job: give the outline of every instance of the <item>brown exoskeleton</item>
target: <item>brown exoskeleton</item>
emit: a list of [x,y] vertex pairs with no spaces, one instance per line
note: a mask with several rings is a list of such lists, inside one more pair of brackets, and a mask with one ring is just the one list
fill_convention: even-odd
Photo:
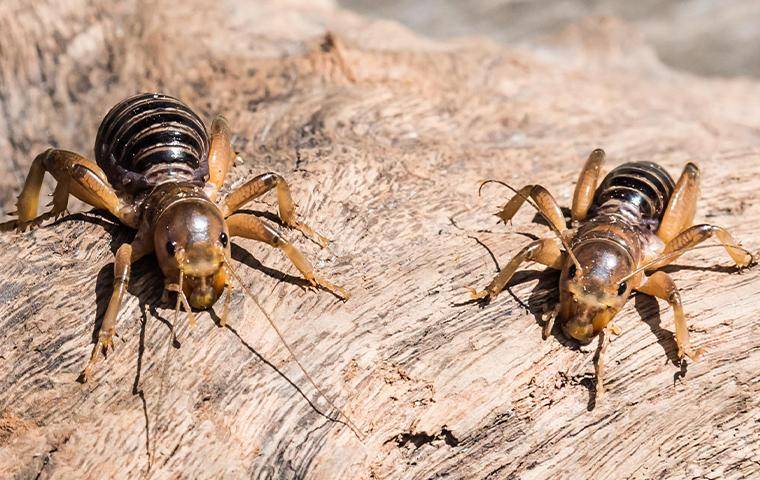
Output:
[[[96,208],[106,210],[125,225],[137,230],[134,241],[117,249],[114,267],[114,289],[100,329],[98,339],[82,375],[84,382],[91,378],[93,366],[112,344],[117,317],[129,281],[131,264],[149,253],[154,253],[165,278],[165,289],[177,293],[175,317],[182,304],[190,317],[191,326],[195,322],[191,309],[209,309],[227,290],[221,324],[226,324],[231,294],[230,274],[235,277],[248,294],[253,295],[240,281],[230,262],[230,237],[239,236],[260,241],[283,251],[312,286],[324,288],[344,300],[349,297],[347,291],[318,276],[303,254],[274,229],[252,214],[238,211],[244,204],[276,188],[280,218],[284,224],[303,233],[324,247],[328,240],[297,219],[295,207],[288,185],[279,174],[268,173],[255,177],[222,199],[218,193],[235,158],[227,121],[220,115],[214,119],[209,136],[202,121],[188,106],[176,99],[163,94],[141,94],[126,99],[110,110],[99,127],[95,145],[96,163],[68,150],[50,149],[35,158],[17,202],[18,219],[5,225],[22,229],[65,213],[69,194]],[[37,217],[38,203],[43,177],[47,171],[57,180],[51,211]]]
[[696,361],[703,350],[690,347],[688,329],[677,287],[668,274],[657,270],[671,263],[684,253],[711,237],[716,237],[739,267],[747,267],[753,260],[752,254],[738,244],[726,229],[708,224],[693,225],[699,191],[699,168],[688,162],[677,184],[660,165],[649,162],[626,163],[614,169],[598,184],[605,153],[599,148],[591,153],[581,173],[575,189],[571,211],[574,228],[568,230],[562,211],[550,193],[541,185],[529,185],[517,190],[502,182],[491,180],[482,183],[497,182],[513,190],[516,194],[497,215],[506,222],[512,218],[523,203],[528,202],[547,220],[556,237],[536,240],[522,249],[482,292],[473,291],[473,298],[488,301],[497,297],[523,262],[534,261],[561,271],[559,286],[560,299],[558,307],[545,326],[544,337],[549,335],[556,316],[564,335],[586,345],[596,336],[600,337],[599,350],[595,362],[597,381],[597,399],[603,395],[604,357],[610,333],[620,333],[612,320],[625,304],[634,290],[668,301],[674,311],[676,340],[679,358],[688,357]]

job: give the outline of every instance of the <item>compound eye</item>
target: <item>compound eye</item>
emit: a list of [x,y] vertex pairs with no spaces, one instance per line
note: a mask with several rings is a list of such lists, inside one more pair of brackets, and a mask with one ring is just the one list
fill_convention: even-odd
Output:
[[575,277],[577,270],[577,268],[575,264],[573,264],[568,268],[567,277],[569,279],[571,279]]
[[627,282],[624,281],[620,283],[618,289],[618,295],[620,296],[624,294],[627,290]]
[[223,231],[220,235],[219,239],[223,247],[227,247],[229,240],[228,235],[224,232]]
[[172,241],[167,241],[166,245],[166,249],[168,254],[173,257],[175,255],[176,251],[176,242]]

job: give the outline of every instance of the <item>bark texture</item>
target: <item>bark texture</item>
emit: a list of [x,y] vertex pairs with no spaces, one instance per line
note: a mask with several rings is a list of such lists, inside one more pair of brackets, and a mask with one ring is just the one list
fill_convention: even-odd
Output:
[[[197,329],[179,325],[180,348],[167,348],[172,310],[160,302],[162,279],[152,256],[138,263],[117,328],[116,352],[98,366],[92,384],[76,383],[111,288],[113,251],[132,234],[106,217],[84,212],[25,234],[0,234],[0,478],[400,478],[747,478],[760,473],[760,306],[760,268],[737,273],[722,250],[699,250],[684,256],[672,270],[691,323],[693,343],[706,349],[702,362],[675,367],[672,314],[667,305],[642,296],[632,300],[618,319],[623,331],[608,348],[607,397],[597,405],[593,397],[593,347],[578,349],[556,337],[542,341],[539,316],[556,302],[556,274],[530,265],[507,294],[483,309],[468,303],[467,287],[486,285],[496,270],[486,244],[502,266],[532,236],[546,232],[527,210],[511,226],[497,225],[493,215],[508,193],[491,186],[477,197],[478,180],[495,177],[515,184],[542,183],[566,206],[586,154],[599,145],[608,151],[610,167],[627,160],[654,160],[676,175],[687,161],[698,162],[704,175],[698,219],[726,226],[753,251],[759,250],[760,84],[746,80],[706,80],[668,70],[630,28],[612,19],[586,21],[534,49],[509,49],[480,40],[430,41],[392,23],[364,19],[323,2],[120,2],[7,0],[0,7],[0,180],[3,214],[9,213],[34,155],[51,145],[91,154],[97,125],[110,106],[137,91],[158,90],[183,98],[208,120],[218,111],[229,117],[243,161],[230,174],[229,188],[269,169],[283,174],[291,184],[302,218],[335,241],[328,251],[288,232],[326,277],[348,288],[353,296],[345,305],[324,292],[305,291],[282,254],[250,241],[237,240],[238,271],[261,299],[316,380],[367,434],[362,446],[347,427],[326,418],[335,414],[307,383],[252,302],[237,289],[227,329],[218,328],[210,314],[200,314]],[[274,211],[273,196],[253,208]]]

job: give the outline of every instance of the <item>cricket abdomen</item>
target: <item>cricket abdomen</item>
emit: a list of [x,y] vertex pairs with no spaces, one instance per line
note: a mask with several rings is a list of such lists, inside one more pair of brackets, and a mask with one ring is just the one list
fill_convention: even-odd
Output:
[[657,226],[662,219],[675,186],[673,179],[661,166],[651,162],[629,162],[621,165],[612,170],[604,179],[597,189],[592,207],[592,216],[596,213],[610,213],[616,210],[625,213],[637,215],[641,220],[649,224],[650,228]]
[[96,163],[103,169],[110,183],[118,190],[134,193],[152,188],[167,181],[186,182],[202,185],[208,177],[208,156],[209,138],[203,122],[186,104],[168,95],[145,93],[127,98],[112,108],[106,115],[99,128],[95,145]]

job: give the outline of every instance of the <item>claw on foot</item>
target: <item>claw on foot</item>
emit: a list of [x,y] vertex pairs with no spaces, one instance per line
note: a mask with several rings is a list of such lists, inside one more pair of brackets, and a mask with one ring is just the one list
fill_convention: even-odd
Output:
[[[38,216],[30,220],[22,221],[19,219],[12,220],[0,224],[0,231],[6,231],[15,230],[20,233],[39,227],[44,222],[49,219],[57,220],[69,214],[68,209],[59,210],[55,209]],[[13,212],[11,215],[15,214],[17,212]]]
[[318,244],[322,248],[327,248],[331,240],[318,233],[309,226],[299,222],[297,222],[289,226],[299,231],[312,241]]
[[97,363],[101,354],[106,357],[109,349],[114,350],[113,338],[112,334],[101,336],[93,349],[90,359],[80,375],[80,380],[84,383],[86,383],[92,379],[93,366]]
[[705,350],[704,348],[700,348],[693,350],[690,348],[685,349],[679,345],[678,352],[678,358],[681,359],[685,356],[694,362],[698,362]]
[[318,276],[310,276],[306,278],[310,283],[312,287],[320,287],[332,293],[337,296],[342,300],[345,301],[349,299],[350,295],[347,290],[339,286],[335,285],[328,281]]
[[482,291],[478,291],[474,288],[469,287],[468,290],[470,294],[472,300],[479,300],[483,299],[490,298],[490,293],[486,290]]

